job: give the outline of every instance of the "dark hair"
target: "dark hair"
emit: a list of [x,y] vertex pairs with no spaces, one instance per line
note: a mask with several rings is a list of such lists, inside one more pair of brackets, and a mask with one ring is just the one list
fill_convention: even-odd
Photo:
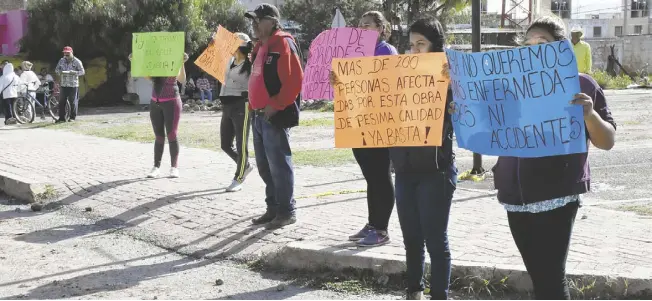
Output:
[[420,19],[416,21],[410,26],[409,31],[411,33],[417,33],[422,35],[431,43],[430,52],[444,52],[445,39],[445,35],[443,27],[438,20],[433,18],[434,19]]
[[153,84],[153,88],[156,93],[156,95],[160,95],[164,87],[165,83],[168,79],[170,77],[152,77]]
[[[534,20],[525,32],[526,36],[528,32],[533,29],[540,29],[545,31],[551,34],[555,41],[559,41],[567,39],[566,34],[566,30],[565,25],[559,17],[555,16],[544,16]],[[518,44],[523,44],[524,37],[519,37]]]
[[387,40],[391,35],[391,26],[390,24],[382,13],[378,11],[368,11],[362,15],[362,18],[368,17],[372,17],[374,21],[378,27],[382,27],[383,30],[380,33],[380,39],[383,40]]
[[247,75],[251,75],[252,64],[251,60],[250,60],[248,55],[252,52],[254,45],[252,41],[249,41],[246,46],[240,46],[238,49],[239,53],[240,52],[244,55],[245,59],[242,69],[240,70],[240,74],[247,73]]

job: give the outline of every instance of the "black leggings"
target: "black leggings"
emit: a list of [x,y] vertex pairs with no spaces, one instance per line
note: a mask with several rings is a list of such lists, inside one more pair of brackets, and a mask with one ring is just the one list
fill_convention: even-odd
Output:
[[354,148],[353,153],[356,160],[359,165],[367,183],[367,199],[369,219],[368,223],[376,229],[386,231],[388,227],[389,220],[394,207],[395,200],[394,191],[394,187],[391,176],[390,167],[389,148]]
[[[238,98],[223,101],[223,106],[222,117],[220,127],[220,132],[221,148],[237,165],[237,167],[234,179],[240,182],[244,180],[244,170],[249,167],[248,158],[248,139],[251,129],[251,117],[249,113],[248,102],[243,98]],[[233,147],[234,138],[236,142],[236,148]]]
[[15,98],[7,98],[7,99],[0,97],[0,101],[2,105],[5,121],[13,117],[12,106],[13,100],[14,102]]
[[576,201],[561,208],[546,212],[534,213],[508,212],[508,219],[511,232],[517,246],[521,254],[527,270],[532,280],[536,299],[556,300],[571,299],[565,273],[566,262],[572,230],[579,205]]
[[155,167],[160,167],[163,153],[166,134],[169,144],[171,159],[171,167],[177,167],[177,163],[179,151],[179,145],[177,139],[177,130],[182,109],[182,103],[180,97],[175,100],[165,101],[161,102],[151,101],[150,110],[150,117],[154,133],[156,137],[154,151],[154,163]]

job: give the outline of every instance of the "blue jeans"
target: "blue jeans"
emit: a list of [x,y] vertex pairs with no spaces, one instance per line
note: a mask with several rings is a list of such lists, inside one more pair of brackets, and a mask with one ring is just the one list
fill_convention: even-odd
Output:
[[293,198],[294,180],[294,175],[291,149],[289,143],[289,129],[285,129],[279,128],[269,123],[260,113],[256,113],[252,124],[254,150],[258,170],[261,177],[266,185],[266,199],[267,209],[277,213],[278,215],[289,216],[295,214],[295,199]]
[[200,90],[200,93],[201,101],[204,105],[206,103],[206,99],[210,102],[212,102],[213,98],[212,97],[212,91],[210,90]]
[[432,299],[446,299],[448,296],[451,271],[451,256],[448,243],[447,229],[451,204],[457,181],[457,170],[453,164],[448,172],[416,173],[396,173],[395,184],[397,212],[403,236],[406,253],[407,279],[407,289],[408,293],[423,291],[425,287],[423,278],[425,269],[424,242],[430,256],[431,268],[430,290]]

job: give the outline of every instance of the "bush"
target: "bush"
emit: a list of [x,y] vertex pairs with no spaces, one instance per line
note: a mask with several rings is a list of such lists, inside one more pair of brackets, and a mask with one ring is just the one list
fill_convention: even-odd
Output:
[[603,89],[625,89],[633,83],[633,82],[629,76],[622,74],[615,77],[610,76],[607,72],[603,71],[597,71],[590,74]]

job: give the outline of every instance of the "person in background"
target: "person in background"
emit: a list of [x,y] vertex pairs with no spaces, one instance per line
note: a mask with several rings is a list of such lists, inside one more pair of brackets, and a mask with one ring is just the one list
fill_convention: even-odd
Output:
[[[36,74],[32,70],[33,65],[30,61],[25,61],[21,63],[22,70],[24,70],[20,77],[23,84],[27,85],[25,90],[22,92],[30,93],[33,98],[36,98],[36,91],[41,87],[41,82]],[[42,109],[41,119],[45,119],[45,109]]]
[[185,88],[185,92],[184,90],[185,95],[189,97],[193,97],[196,87],[193,79],[191,78],[193,77],[189,77],[187,82],[186,83]]
[[[249,103],[246,97],[243,97],[243,93],[248,93],[248,84],[251,73],[252,63],[247,56],[253,49],[253,44],[248,35],[241,33],[235,33],[243,41],[226,68],[225,82],[221,89],[219,98],[222,104],[222,117],[220,127],[220,132],[221,148],[237,165],[236,172],[231,184],[226,190],[228,192],[233,192],[241,190],[243,181],[254,168],[248,161],[248,140],[251,127],[251,118],[249,112]],[[233,142],[235,138],[237,148],[233,149]]]
[[[506,209],[510,230],[532,281],[536,298],[552,300],[570,299],[569,287],[565,275],[566,262],[574,223],[580,203],[580,195],[589,191],[590,179],[588,149],[583,153],[536,158],[500,157],[493,169],[495,187],[498,191],[497,198]],[[584,122],[586,129],[587,147],[589,141],[598,149],[609,150],[614,146],[616,126],[602,90],[595,80],[586,74],[579,73],[579,83],[581,92],[568,101],[583,108]],[[526,31],[523,45],[528,46],[566,40],[564,21],[556,17],[543,17],[533,22]]]
[[590,45],[586,42],[582,40],[583,36],[583,30],[579,28],[574,28],[571,32],[571,41],[573,44],[574,51],[577,59],[578,69],[580,73],[589,74],[592,72],[592,56],[591,49]]
[[[354,235],[349,236],[349,241],[355,241],[358,246],[369,247],[385,245],[391,241],[388,232],[388,226],[395,200],[394,189],[391,176],[392,170],[388,148],[353,148],[353,153],[367,183],[368,223]],[[375,48],[374,56],[395,55],[399,54],[395,47],[386,42],[391,33],[391,27],[381,12],[375,11],[370,11],[363,14],[358,28],[379,31],[379,39]],[[340,82],[334,72],[330,73],[330,81],[333,86]]]
[[78,100],[79,76],[85,75],[85,70],[81,61],[73,55],[73,50],[69,45],[63,48],[63,58],[60,59],[55,69],[56,74],[60,76],[60,87],[59,118],[56,123],[66,122],[66,99],[70,104],[70,121],[74,121],[76,119],[78,110]]
[[[178,83],[184,83],[186,79],[185,63],[188,59],[188,55],[184,53],[181,67],[176,77],[155,77],[149,78],[153,84],[152,94],[150,108],[150,119],[155,136],[154,151],[154,166],[147,176],[149,178],[157,178],[160,174],[160,167],[164,150],[166,135],[168,140],[171,161],[170,178],[177,178],[180,176],[177,163],[178,163],[179,147],[177,133],[179,121],[183,106]],[[133,57],[129,54],[129,61]]]
[[272,230],[296,223],[296,211],[294,195],[294,173],[291,148],[289,141],[289,128],[298,124],[299,113],[296,101],[300,94],[303,75],[297,44],[291,34],[282,31],[280,13],[275,6],[265,3],[257,6],[254,11],[245,14],[251,20],[255,35],[259,40],[252,51],[253,65],[248,87],[250,107],[254,112],[252,128],[256,163],[260,175],[266,186],[266,212],[261,216],[252,220],[253,225],[265,225],[266,229]]
[[19,87],[22,82],[19,76],[15,74],[13,65],[8,62],[4,63],[3,61],[2,75],[0,78],[0,93],[2,96],[2,106],[4,111],[5,121],[5,125],[14,124],[16,123],[16,119],[13,116],[12,108],[12,104],[18,96]]
[[[13,114],[11,111],[11,104],[9,104],[9,115],[7,115],[5,105],[5,103],[3,99],[3,93],[1,93],[3,91],[0,91],[0,106],[2,107],[2,110],[5,117],[5,124],[7,124],[8,117],[9,118],[11,118]],[[0,78],[3,74],[4,65],[5,66],[10,62],[7,60],[3,60],[0,64]]]
[[206,73],[202,73],[198,79],[196,85],[199,90],[202,104],[205,104],[207,100],[208,101],[210,102],[213,100],[212,95],[212,88],[209,80],[206,75]]
[[50,75],[47,68],[43,68],[40,71],[39,75],[38,73],[39,80],[43,83],[47,83],[45,82],[51,83],[49,82],[54,82],[54,78]]
[[[444,300],[448,298],[451,269],[451,255],[448,242],[447,230],[453,194],[456,189],[457,177],[453,147],[453,128],[450,115],[445,114],[443,125],[442,147],[397,147],[389,149],[389,155],[395,169],[396,206],[406,251],[407,283],[407,300],[422,300],[424,288],[424,271],[425,265],[424,244],[430,256],[430,294],[432,300]],[[437,19],[420,19],[411,25],[409,31],[410,53],[417,54],[436,52],[444,52],[445,36],[443,28]],[[447,96],[447,103],[452,103],[452,93],[449,88]],[[443,70],[443,76],[447,76],[447,70]]]
[[47,68],[42,68],[38,76],[41,83],[48,83],[48,89],[52,92],[54,88],[55,83],[54,79],[51,74],[50,75]]
[[20,77],[22,75],[23,71],[22,67],[20,66],[19,66],[15,69],[14,73]]

